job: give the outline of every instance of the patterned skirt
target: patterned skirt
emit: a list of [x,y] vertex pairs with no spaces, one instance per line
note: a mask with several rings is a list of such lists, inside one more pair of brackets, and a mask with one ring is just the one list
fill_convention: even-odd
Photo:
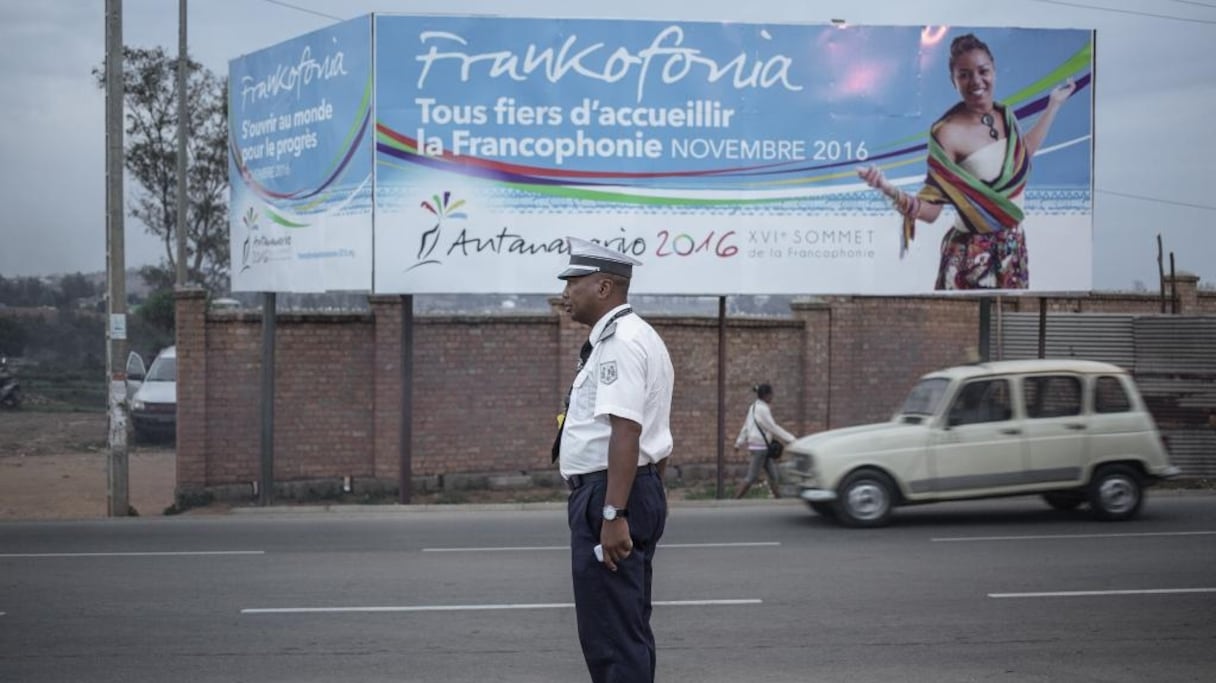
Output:
[[1020,226],[1005,229],[998,233],[980,234],[967,232],[952,228],[945,235],[941,244],[941,258],[935,290],[989,289],[1027,289],[1029,280],[1028,260],[1024,234]]

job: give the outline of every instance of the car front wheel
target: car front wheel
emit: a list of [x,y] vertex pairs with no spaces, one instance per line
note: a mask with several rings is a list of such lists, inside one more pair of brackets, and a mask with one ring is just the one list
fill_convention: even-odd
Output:
[[869,528],[883,526],[889,523],[895,500],[895,488],[889,477],[880,472],[869,470],[863,470],[850,474],[838,488],[838,496],[834,506],[837,519],[847,526]]
[[1138,473],[1131,468],[1123,465],[1110,465],[1099,468],[1088,486],[1087,497],[1095,516],[1099,519],[1107,521],[1121,521],[1133,518],[1138,512],[1143,501],[1143,488]]

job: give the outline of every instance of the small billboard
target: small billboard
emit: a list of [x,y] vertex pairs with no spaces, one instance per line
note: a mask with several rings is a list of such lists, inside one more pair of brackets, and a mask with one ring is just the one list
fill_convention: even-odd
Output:
[[231,61],[229,73],[229,142],[231,275],[233,291],[317,292],[331,290],[371,290],[373,117],[370,15],[338,24]]

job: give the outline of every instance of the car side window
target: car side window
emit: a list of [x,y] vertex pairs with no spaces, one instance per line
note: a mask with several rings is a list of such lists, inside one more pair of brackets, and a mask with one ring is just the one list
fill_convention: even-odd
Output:
[[1029,418],[1047,418],[1077,415],[1081,413],[1081,382],[1077,377],[1064,375],[1026,377],[1021,381],[1025,400],[1026,413]]
[[964,385],[952,403],[948,418],[949,424],[953,426],[1010,420],[1012,416],[1009,385],[1006,379],[975,380]]
[[1125,389],[1118,378],[1110,376],[1100,376],[1095,383],[1094,408],[1095,413],[1110,413],[1127,412],[1131,410],[1131,402]]

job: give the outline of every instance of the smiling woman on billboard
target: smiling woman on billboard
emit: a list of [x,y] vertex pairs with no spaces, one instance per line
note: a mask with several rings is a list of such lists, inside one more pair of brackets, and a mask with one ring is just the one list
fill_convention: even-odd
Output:
[[956,37],[951,44],[949,62],[951,82],[961,97],[930,129],[928,148],[928,173],[924,185],[914,196],[891,185],[875,165],[858,170],[862,179],[891,198],[897,211],[904,216],[902,252],[914,235],[916,221],[935,222],[945,204],[952,204],[958,215],[942,240],[940,264],[935,285],[936,290],[995,289],[1027,289],[1029,285],[1029,262],[1023,229],[1023,195],[1029,176],[1031,158],[1038,151],[1059,109],[1077,87],[1071,79],[1050,91],[1042,114],[1028,133],[1022,134],[1012,108],[995,101],[996,73],[995,60],[988,46],[971,33]]

